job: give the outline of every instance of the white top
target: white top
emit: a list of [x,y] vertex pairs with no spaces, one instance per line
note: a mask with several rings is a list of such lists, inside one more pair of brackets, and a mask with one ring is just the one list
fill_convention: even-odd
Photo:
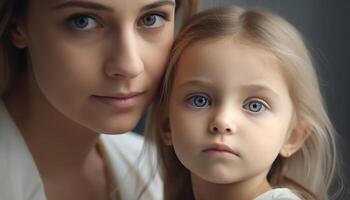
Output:
[[[45,193],[42,180],[32,156],[23,138],[15,124],[11,118],[3,102],[0,99],[0,200],[46,200]],[[105,157],[114,183],[118,189],[119,197],[124,200],[136,199],[145,186],[149,181],[151,177],[156,177],[150,183],[143,194],[140,199],[145,200],[154,200],[163,198],[163,186],[158,174],[155,176],[150,173],[150,161],[143,159],[140,162],[139,155],[142,150],[143,140],[142,136],[137,135],[133,132],[119,135],[107,135],[101,134],[99,144]]]
[[287,188],[278,188],[267,191],[254,199],[255,200],[301,200],[301,198],[299,197],[290,190]]

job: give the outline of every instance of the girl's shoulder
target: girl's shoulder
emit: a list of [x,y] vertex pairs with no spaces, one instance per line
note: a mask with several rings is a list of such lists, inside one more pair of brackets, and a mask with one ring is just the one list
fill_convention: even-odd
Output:
[[276,188],[268,191],[255,198],[254,200],[303,200],[299,197],[293,192],[290,189],[286,188]]

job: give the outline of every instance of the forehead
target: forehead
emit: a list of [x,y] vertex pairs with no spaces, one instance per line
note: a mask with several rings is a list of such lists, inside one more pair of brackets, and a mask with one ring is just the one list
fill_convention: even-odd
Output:
[[140,3],[149,3],[162,2],[166,2],[170,1],[171,2],[175,2],[175,0],[44,0],[46,1],[38,0],[29,0],[32,1],[37,1],[43,3],[53,4],[57,4],[69,2],[92,2],[104,4],[123,3],[133,3],[131,4]]
[[213,76],[218,75],[223,78],[227,76],[227,78],[232,77],[249,77],[253,79],[257,79],[263,75],[266,76],[280,74],[281,76],[282,72],[281,64],[278,58],[268,51],[251,44],[243,43],[232,37],[221,38],[212,40],[202,41],[189,46],[183,53],[180,58],[178,68],[179,72],[184,72],[183,75],[190,75]]
[[71,8],[78,7],[82,8],[98,10],[102,10],[120,13],[126,13],[134,11],[141,11],[151,9],[155,7],[170,5],[171,6],[175,6],[175,0],[48,0],[44,1],[40,0],[30,0],[30,5],[35,7],[39,7],[42,9],[46,9],[55,10],[65,8]]

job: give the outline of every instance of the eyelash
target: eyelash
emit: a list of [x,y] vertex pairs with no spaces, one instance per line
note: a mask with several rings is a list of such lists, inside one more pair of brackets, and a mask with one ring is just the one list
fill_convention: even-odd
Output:
[[[206,108],[212,105],[212,101],[210,97],[208,95],[201,93],[195,93],[197,94],[192,94],[187,97],[186,98],[185,100],[187,104],[188,104],[192,107],[197,108]],[[200,97],[205,98],[207,102],[205,103],[209,105],[203,106],[197,106],[193,104],[195,103],[190,101],[194,101],[196,97]]]
[[[206,108],[211,106],[212,105],[212,101],[210,97],[208,95],[199,93],[200,94],[192,94],[187,97],[186,98],[186,103],[195,108]],[[264,101],[263,100],[254,98],[255,99],[250,99],[247,101],[245,101],[242,107],[247,111],[251,113],[257,113],[264,112],[268,110],[270,110],[270,106]],[[248,106],[252,103],[259,103],[262,107],[258,110],[260,111],[252,111]],[[206,102],[205,101],[205,105],[201,106],[195,105],[195,98],[197,98],[200,97],[205,98]]]
[[169,16],[166,12],[152,11],[154,12],[150,12],[145,14],[141,16],[141,18],[146,16],[149,15],[156,15],[163,18],[164,20],[168,21],[169,20]]
[[85,31],[89,31],[96,28],[92,28],[88,30],[84,30],[77,27],[73,27],[77,24],[74,25],[74,20],[77,20],[79,18],[86,18],[94,20],[94,21],[97,25],[98,26],[102,26],[102,23],[99,22],[102,20],[97,19],[99,18],[93,15],[94,14],[86,13],[78,13],[80,14],[75,14],[67,18],[66,22],[70,28],[74,29],[75,30],[83,32]]
[[[163,12],[150,12],[148,13],[147,13],[143,15],[138,19],[137,24],[139,26],[148,28],[147,27],[147,25],[142,24],[142,19],[143,19],[148,16],[156,16],[162,18],[162,20],[167,21],[169,21],[169,15],[167,13]],[[161,27],[160,25],[159,27],[155,27],[157,28]]]
[[[78,18],[88,18],[94,20],[98,25],[102,26],[101,20],[97,17],[92,14],[88,13],[78,13],[80,14],[75,14],[71,16],[66,19],[66,23],[67,23],[69,27],[79,31],[88,31],[92,29],[86,30],[83,30],[77,27],[74,27],[74,20],[76,20]],[[169,16],[167,13],[163,12],[150,12],[141,16],[137,21],[137,25],[143,27],[147,28],[148,27],[152,27],[152,25],[149,26],[142,24],[142,19],[143,19],[148,16],[156,16],[162,18],[162,20],[167,21],[169,21]],[[164,25],[160,25],[159,27],[154,27],[154,28],[158,28]],[[148,28],[148,29],[152,29],[153,28]],[[93,29],[95,28],[91,28]]]
[[[254,98],[255,99],[249,99],[249,100],[244,102],[243,107],[242,105],[243,109],[244,109],[251,113],[258,113],[263,112],[269,110],[270,110],[270,106],[263,100]],[[256,112],[249,110],[249,108],[246,108],[248,104],[249,105],[250,103],[254,103],[252,102],[256,102],[260,104],[265,108],[263,109],[265,110]]]

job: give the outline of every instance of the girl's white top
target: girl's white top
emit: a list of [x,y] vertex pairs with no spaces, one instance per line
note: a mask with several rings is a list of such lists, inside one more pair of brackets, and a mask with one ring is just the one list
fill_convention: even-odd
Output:
[[262,194],[254,199],[255,200],[301,200],[301,198],[299,197],[290,190],[287,188],[277,188],[270,190]]
[[[103,153],[110,171],[112,181],[119,194],[120,199],[125,200],[136,199],[147,183],[153,178],[144,192],[140,199],[147,200],[163,199],[163,186],[158,174],[154,175],[151,174],[151,161],[144,157],[140,161],[139,156],[142,150],[143,140],[142,136],[137,135],[134,133],[127,133],[118,135],[107,135],[101,134],[99,142],[99,146]],[[11,118],[2,100],[0,98],[0,200],[46,200],[43,183],[33,158],[23,138],[15,124]],[[111,197],[117,199],[114,196],[115,192],[112,192]]]

